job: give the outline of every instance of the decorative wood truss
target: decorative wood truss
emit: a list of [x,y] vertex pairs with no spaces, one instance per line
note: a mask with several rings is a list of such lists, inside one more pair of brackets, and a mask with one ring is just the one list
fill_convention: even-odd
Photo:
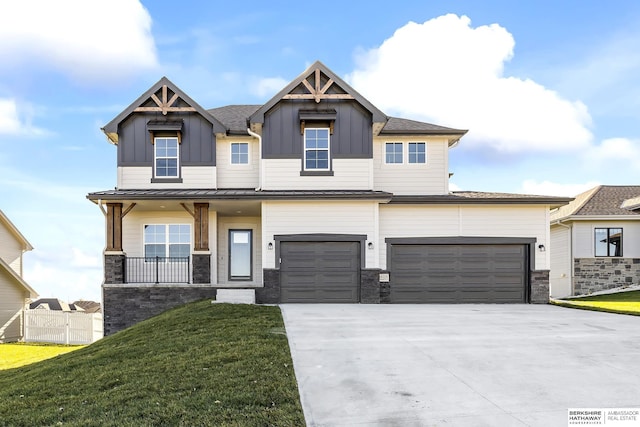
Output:
[[291,93],[283,96],[283,99],[313,99],[317,103],[324,99],[355,99],[352,95],[345,93],[327,93],[328,89],[334,84],[334,80],[330,78],[322,87],[321,84],[321,70],[317,67],[314,72],[315,88],[308,79],[311,75],[302,80],[302,83],[309,93],[303,94]]
[[161,99],[155,94],[151,94],[151,99],[155,102],[156,106],[148,107],[143,107],[141,106],[134,109],[135,112],[160,112],[164,115],[167,115],[168,112],[194,112],[197,110],[193,107],[189,106],[187,107],[173,106],[179,98],[178,94],[174,93],[172,97],[168,100],[168,90],[167,85],[163,85],[162,88]]

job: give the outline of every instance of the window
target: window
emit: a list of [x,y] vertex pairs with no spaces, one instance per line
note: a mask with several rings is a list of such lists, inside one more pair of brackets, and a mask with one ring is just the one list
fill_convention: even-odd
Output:
[[231,143],[231,164],[249,164],[249,158],[248,149],[249,151],[248,143]]
[[179,178],[178,167],[178,162],[179,158],[178,153],[178,137],[156,137],[154,141],[155,171],[155,177],[166,178]]
[[403,142],[389,142],[385,144],[385,163],[390,164],[403,164]]
[[426,163],[426,144],[423,142],[412,142],[408,144],[408,163]]
[[152,225],[144,225],[144,256],[148,258],[156,257],[189,257],[191,250],[191,226],[187,224],[154,224]]
[[304,132],[304,170],[317,170],[321,171],[330,169],[329,164],[329,128],[306,128]]
[[623,228],[595,228],[595,256],[610,257],[617,257],[622,256],[622,240]]
[[229,280],[252,280],[252,230],[229,230]]

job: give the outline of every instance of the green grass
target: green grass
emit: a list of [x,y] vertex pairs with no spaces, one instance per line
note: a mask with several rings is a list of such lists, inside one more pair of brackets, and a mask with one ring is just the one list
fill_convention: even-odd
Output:
[[84,346],[69,346],[65,345],[24,343],[9,343],[5,344],[0,344],[0,370],[15,368],[41,361],[82,348]]
[[208,300],[187,305],[171,310],[74,352],[24,367],[0,371],[0,426],[288,426],[305,426],[304,419],[283,322],[279,308],[271,306],[212,304]]
[[566,299],[553,301],[554,304],[567,307],[623,314],[640,315],[640,291],[630,291],[611,294]]

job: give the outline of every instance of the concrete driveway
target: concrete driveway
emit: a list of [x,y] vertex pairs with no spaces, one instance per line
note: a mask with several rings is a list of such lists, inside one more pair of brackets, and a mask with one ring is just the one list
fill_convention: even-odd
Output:
[[567,426],[567,408],[640,408],[640,317],[583,311],[544,305],[379,305],[283,304],[282,308],[306,419],[309,426]]

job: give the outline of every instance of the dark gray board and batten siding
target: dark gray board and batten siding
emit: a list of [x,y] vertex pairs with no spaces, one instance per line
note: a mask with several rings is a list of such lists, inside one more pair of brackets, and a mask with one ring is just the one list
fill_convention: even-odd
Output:
[[303,158],[303,136],[300,130],[300,110],[336,110],[336,116],[334,124],[334,133],[330,136],[331,158],[373,158],[372,133],[372,115],[356,102],[350,100],[330,101],[324,100],[317,104],[313,101],[299,100],[282,100],[266,113],[262,132],[263,140],[263,158],[269,159],[284,158]]
[[153,146],[150,133],[147,128],[147,123],[151,121],[170,120],[182,120],[182,142],[180,148],[180,165],[185,166],[215,166],[216,162],[216,140],[213,130],[212,124],[197,113],[174,113],[164,116],[160,113],[135,113],[122,122],[119,127],[118,158],[118,166],[152,166],[154,157]]

